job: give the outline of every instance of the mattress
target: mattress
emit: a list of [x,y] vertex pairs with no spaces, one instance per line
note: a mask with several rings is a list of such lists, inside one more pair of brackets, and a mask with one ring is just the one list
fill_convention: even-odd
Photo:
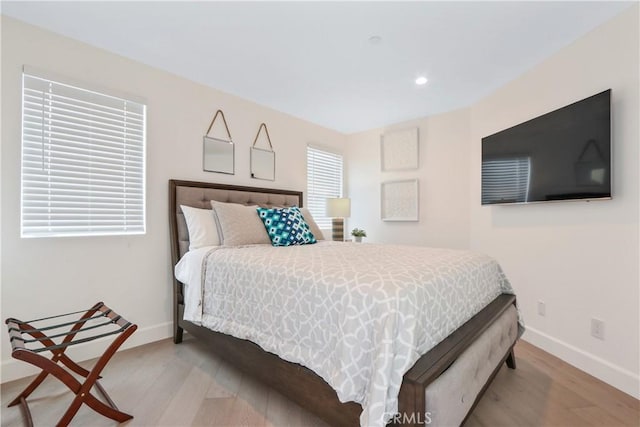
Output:
[[362,404],[361,426],[384,426],[397,410],[397,398],[403,376],[419,357],[436,345],[502,293],[514,292],[496,261],[485,255],[469,251],[393,245],[320,242],[313,245],[274,247],[267,245],[251,245],[236,247],[214,247],[187,253],[176,267],[176,277],[185,284],[185,319],[223,333],[251,341],[284,359],[310,368],[332,386],[342,402],[353,401]]

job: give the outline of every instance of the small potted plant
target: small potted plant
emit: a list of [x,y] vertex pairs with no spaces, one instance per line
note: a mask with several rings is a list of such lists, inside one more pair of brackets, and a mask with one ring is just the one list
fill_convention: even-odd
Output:
[[366,231],[362,229],[356,228],[355,228],[351,231],[351,235],[354,237],[355,241],[356,242],[360,243],[361,242],[363,237],[367,237]]

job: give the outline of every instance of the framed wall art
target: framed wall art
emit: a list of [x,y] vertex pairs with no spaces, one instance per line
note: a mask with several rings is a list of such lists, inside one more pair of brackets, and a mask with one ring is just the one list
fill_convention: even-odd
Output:
[[381,137],[380,147],[381,153],[381,168],[382,172],[389,171],[410,170],[419,168],[419,136],[418,127],[409,129],[386,132]]
[[[251,178],[273,181],[275,180],[275,152],[273,149],[268,130],[265,123],[261,123],[258,132],[250,149],[250,162]],[[256,146],[261,130],[264,129],[269,148],[265,149],[256,147]]]
[[[234,175],[235,170],[235,148],[224,114],[221,110],[217,110],[203,139],[203,170],[209,172],[214,172]],[[227,139],[211,137],[209,134],[219,114],[222,119],[226,133]]]
[[407,180],[401,180],[382,182],[381,187],[381,219],[384,221],[419,221],[419,202],[418,179],[409,179]]

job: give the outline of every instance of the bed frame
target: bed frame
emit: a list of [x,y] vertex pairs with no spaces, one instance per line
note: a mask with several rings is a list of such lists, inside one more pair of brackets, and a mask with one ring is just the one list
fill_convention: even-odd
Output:
[[[262,381],[290,399],[334,426],[358,426],[362,407],[354,402],[340,403],[335,391],[320,377],[308,368],[284,360],[251,342],[213,331],[184,320],[183,285],[174,278],[173,295],[173,337],[176,344],[181,343],[184,330],[208,343],[216,354],[241,370]],[[448,337],[420,358],[405,375],[399,394],[399,413],[416,415],[403,418],[403,425],[417,426],[425,424],[425,412],[426,404],[425,389],[436,380],[498,319],[515,303],[515,296],[502,294]],[[211,209],[209,200],[269,206],[303,206],[303,192],[188,181],[169,180],[169,212],[171,243],[172,268],[188,248],[188,234],[180,204]],[[504,354],[499,356],[497,365],[491,368],[491,373],[477,395],[465,418],[470,414],[484,392],[505,361],[509,368],[515,369],[514,339]]]

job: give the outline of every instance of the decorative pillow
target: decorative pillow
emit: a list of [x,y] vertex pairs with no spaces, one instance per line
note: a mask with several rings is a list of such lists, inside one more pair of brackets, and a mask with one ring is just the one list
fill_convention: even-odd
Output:
[[311,232],[317,240],[324,240],[324,236],[321,230],[315,221],[308,208],[300,208],[300,212],[301,212],[305,221],[309,226]]
[[264,208],[257,208],[258,215],[264,224],[273,246],[284,246],[310,244],[316,243],[316,239],[311,231],[302,214],[296,206],[289,208],[274,208],[270,209]]
[[260,219],[257,214],[255,206],[247,206],[239,204],[218,202],[212,200],[211,204],[215,212],[218,221],[221,243],[226,246],[235,246],[251,244],[269,244],[270,240]]
[[214,215],[212,210],[179,205],[184,215],[189,235],[189,250],[191,250],[206,246],[215,246],[220,245],[220,240]]

